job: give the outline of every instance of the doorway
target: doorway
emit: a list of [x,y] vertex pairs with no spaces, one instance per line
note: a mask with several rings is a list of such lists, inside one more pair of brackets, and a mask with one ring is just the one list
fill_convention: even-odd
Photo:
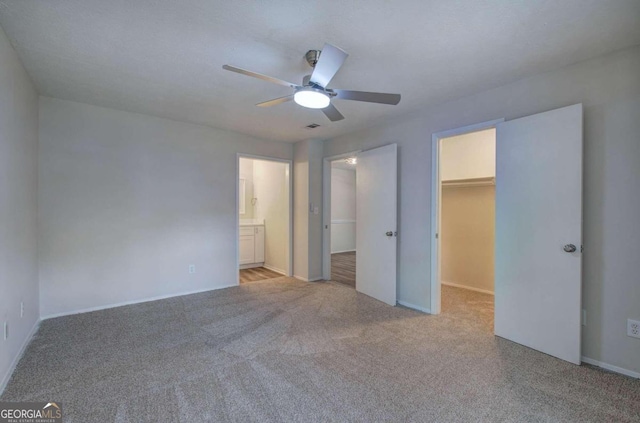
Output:
[[331,192],[330,210],[330,279],[355,289],[356,281],[356,192],[357,156],[353,155],[346,158],[337,159],[330,162],[331,182],[330,188]]
[[291,168],[291,161],[255,156],[238,155],[237,202],[238,232],[238,284],[262,281],[292,275],[292,270],[292,192],[290,172]]
[[[349,219],[355,228],[351,233],[355,242],[355,252],[352,262],[348,264],[355,278],[355,287],[357,291],[393,306],[397,304],[397,232],[398,145],[394,143],[366,150],[324,158],[323,169],[323,279],[332,280],[332,234],[335,230],[332,220],[332,200],[335,195],[332,191],[332,162],[341,161],[356,164],[355,179],[355,219]],[[344,252],[344,247],[340,248],[333,242],[334,253]]]
[[439,185],[440,223],[438,232],[440,244],[440,258],[439,265],[441,301],[441,312],[451,315],[471,317],[486,333],[492,333],[494,324],[494,255],[495,233],[495,184],[496,132],[495,127],[441,138],[439,151],[440,177]]
[[440,314],[443,308],[451,310],[474,312],[468,304],[479,304],[476,314],[485,321],[488,329],[493,332],[494,255],[496,125],[504,120],[500,119],[434,134],[432,140],[432,206],[431,223],[433,235],[431,249],[431,314]]

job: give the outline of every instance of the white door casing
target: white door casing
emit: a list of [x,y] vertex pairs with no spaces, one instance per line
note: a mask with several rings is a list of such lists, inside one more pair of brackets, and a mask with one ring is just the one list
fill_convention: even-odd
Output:
[[356,186],[356,249],[357,253],[356,266],[356,290],[391,305],[396,305],[397,196],[397,144],[392,144],[359,153],[357,159]]
[[[496,136],[496,196],[495,281],[495,334],[499,336],[573,363],[580,364],[581,332],[581,258],[582,232],[582,105],[579,104],[498,124]],[[575,246],[576,252],[565,252],[563,248],[570,244]]]

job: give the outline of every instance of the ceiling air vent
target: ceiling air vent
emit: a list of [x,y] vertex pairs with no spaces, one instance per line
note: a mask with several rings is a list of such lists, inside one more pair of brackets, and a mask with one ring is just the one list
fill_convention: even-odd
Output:
[[313,123],[311,124],[306,126],[306,128],[310,129],[314,129],[320,126],[319,124]]

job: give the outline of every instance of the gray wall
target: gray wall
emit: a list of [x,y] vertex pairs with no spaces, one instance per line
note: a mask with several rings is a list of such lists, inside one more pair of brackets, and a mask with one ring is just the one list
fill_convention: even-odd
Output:
[[427,308],[430,304],[430,237],[431,137],[432,133],[499,118],[513,119],[577,103],[584,103],[585,138],[584,143],[584,208],[583,305],[589,315],[583,331],[583,355],[591,358],[638,372],[640,368],[640,340],[626,336],[626,318],[640,319],[640,284],[638,280],[638,252],[640,248],[640,183],[640,47],[635,47],[523,80],[421,111],[396,122],[326,141],[324,155],[330,156],[359,149],[368,149],[395,142],[399,144],[399,198],[398,299]]
[[[292,158],[292,145],[261,140],[223,130],[66,101],[42,97],[40,103],[39,208],[39,244],[41,311],[43,317],[159,297],[223,287],[237,283],[236,235],[236,203],[237,152],[287,159]],[[196,264],[196,274],[188,274],[188,264]]]
[[[30,333],[39,319],[37,244],[37,163],[38,129],[38,96],[27,74],[1,28],[0,29],[0,345],[0,392],[2,391],[23,345],[28,341]],[[5,341],[2,335],[4,321],[9,324],[9,338]],[[24,302],[24,316],[20,315],[20,302]]]
[[[323,140],[306,140],[294,144],[294,197],[294,275],[305,280],[315,281],[322,278],[322,174]],[[310,208],[311,203],[318,208],[318,214],[314,214]]]
[[308,229],[309,221],[309,141],[302,141],[293,145],[293,219],[294,229],[293,246],[294,250],[293,259],[293,275],[304,280],[309,280],[309,233]]

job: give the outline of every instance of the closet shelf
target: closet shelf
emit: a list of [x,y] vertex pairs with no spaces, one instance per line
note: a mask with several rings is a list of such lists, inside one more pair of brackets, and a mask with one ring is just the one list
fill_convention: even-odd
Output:
[[442,187],[465,187],[488,186],[495,186],[495,177],[483,177],[481,178],[460,179],[446,180],[442,180]]

